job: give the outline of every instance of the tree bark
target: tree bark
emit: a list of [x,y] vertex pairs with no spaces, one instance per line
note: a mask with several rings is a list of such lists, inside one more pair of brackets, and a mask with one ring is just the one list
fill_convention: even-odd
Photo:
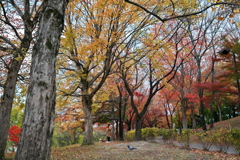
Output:
[[[205,109],[204,104],[202,100],[203,96],[203,90],[204,89],[200,88],[198,89],[198,93],[200,105],[199,111],[200,115],[200,121],[202,129],[205,131],[207,130],[206,126],[205,117]],[[201,80],[202,75],[201,70],[201,60],[199,55],[196,55],[196,59],[198,71],[197,74],[197,78],[199,85],[202,81]]]
[[187,129],[188,128],[187,125],[187,121],[186,108],[186,102],[184,98],[182,97],[184,99],[180,100],[182,101],[181,107],[182,115],[182,119],[183,129]]
[[142,128],[142,117],[137,114],[136,115],[136,129],[135,138],[137,141],[142,140],[141,130]]
[[185,77],[184,66],[182,62],[181,65],[181,105],[182,117],[182,121],[183,129],[187,129],[187,121],[186,108],[187,104],[186,106],[187,102],[186,99],[184,97],[184,84],[185,86],[184,75]]
[[[214,128],[214,122],[213,118],[214,120],[213,113],[214,101],[215,91],[214,90],[211,92],[212,96],[210,107],[210,129]],[[212,66],[211,70],[212,74],[212,80],[211,78],[212,85],[215,81],[215,61],[212,60]],[[214,54],[212,59],[217,57],[216,56],[216,55]]]
[[25,114],[23,126],[21,136],[16,155],[15,160],[34,160],[36,159],[41,160],[45,160],[50,159],[51,145],[51,140],[53,132],[53,126],[55,106],[56,90],[55,82],[56,76],[56,59],[58,51],[60,44],[60,38],[62,31],[64,23],[64,16],[65,8],[67,5],[67,0],[50,0],[42,2],[46,4],[46,9],[45,7],[40,20],[37,39],[35,44],[33,48],[32,57],[32,62],[30,76],[31,76],[30,81],[26,102]]
[[[17,54],[12,53],[13,55],[12,62],[8,69],[7,78],[5,83],[3,86],[4,91],[3,92],[3,96],[1,97],[0,110],[0,160],[3,160],[7,142],[8,134],[8,130],[10,126],[10,122],[12,107],[14,97],[15,93],[15,90],[17,82],[18,73],[25,57],[25,52],[27,52],[30,46],[30,44],[32,40],[32,35],[33,27],[36,22],[32,22],[30,17],[29,10],[28,2],[25,2],[25,10],[24,15],[25,19],[23,19],[24,23],[24,36],[22,40],[21,39],[21,44],[19,48],[18,49],[14,49],[12,50],[17,50]],[[21,57],[20,59],[16,59],[17,57]],[[15,25],[10,24],[13,26]]]
[[82,98],[82,102],[84,114],[85,130],[84,135],[85,133],[84,139],[82,145],[89,145],[94,144],[93,137],[93,123],[92,112],[91,114],[92,110],[92,98],[88,96],[83,96]]
[[219,105],[217,106],[218,112],[219,122],[223,121],[222,120],[222,116],[221,107]]
[[192,118],[192,129],[196,129],[196,119],[194,111],[194,109],[192,109],[191,120]]
[[10,126],[10,121],[12,106],[15,93],[16,84],[17,82],[17,78],[18,72],[22,63],[22,61],[13,60],[13,62],[11,70],[10,69],[8,75],[4,88],[4,92],[2,98],[1,96],[0,113],[0,155],[0,159],[2,160],[6,159],[4,157],[7,141],[8,135],[8,130]]

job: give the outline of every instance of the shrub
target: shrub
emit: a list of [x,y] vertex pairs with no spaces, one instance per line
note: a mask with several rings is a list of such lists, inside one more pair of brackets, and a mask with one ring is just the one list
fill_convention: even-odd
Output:
[[240,155],[240,129],[231,129],[230,133],[231,132],[232,140],[232,144],[235,148],[237,152],[238,151]]
[[[146,140],[150,139],[154,139],[152,138],[159,136],[159,129],[157,128],[144,128],[141,130],[142,134],[141,132],[142,136],[142,139]],[[135,130],[130,130],[132,131],[128,131],[126,134],[125,139],[129,141],[133,141],[135,138]]]
[[200,131],[196,131],[198,132],[193,132],[193,137],[194,135],[197,139],[196,141],[200,143],[202,146],[204,151],[205,149],[206,151],[209,150],[213,143],[213,140],[211,132],[207,131],[206,132]]
[[191,130],[187,129],[183,129],[185,130],[182,130],[182,132],[178,137],[179,140],[184,142],[184,146],[187,147],[189,147],[190,143],[190,140]]
[[153,138],[158,136],[159,134],[159,129],[157,128],[146,128],[142,129],[142,137],[144,140],[153,139]]
[[167,141],[171,140],[175,140],[177,135],[177,131],[173,129],[160,129],[159,132],[159,136],[160,134],[163,138],[163,140]]
[[231,144],[232,144],[233,139],[232,137],[231,130],[227,128],[219,128],[221,129],[211,131],[212,133],[213,142],[219,150],[219,152],[226,152]]
[[125,136],[126,140],[131,141],[133,141],[135,138],[135,130],[130,130],[132,131],[128,131],[126,134],[126,138]]

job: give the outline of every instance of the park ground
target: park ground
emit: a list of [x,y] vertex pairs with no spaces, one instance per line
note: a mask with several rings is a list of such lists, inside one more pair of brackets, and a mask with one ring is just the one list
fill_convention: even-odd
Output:
[[[110,143],[97,142],[93,145],[87,146],[82,146],[79,144],[72,145],[65,147],[52,147],[51,156],[51,160],[240,160],[240,155],[234,154],[230,154],[222,153],[215,151],[204,151],[200,149],[189,149],[172,145],[157,141],[130,141],[132,142],[124,141],[113,141]],[[240,116],[234,118],[220,122],[215,123],[213,128],[217,129],[222,127],[226,128],[230,127],[231,128],[239,128],[240,124]],[[128,150],[127,145],[135,146],[138,149],[131,151]],[[6,155],[8,160],[12,160],[15,153],[11,153]]]
[[[239,155],[220,153],[219,152],[205,151],[197,149],[189,149],[178,147],[171,145],[162,143],[158,143],[150,141],[136,141],[132,142],[122,141],[124,142],[116,141],[112,141],[111,143],[107,143],[99,142],[94,145],[88,146],[73,145],[65,147],[52,148],[51,160],[240,160],[240,156]],[[132,151],[128,150],[127,145],[135,146],[137,149]]]

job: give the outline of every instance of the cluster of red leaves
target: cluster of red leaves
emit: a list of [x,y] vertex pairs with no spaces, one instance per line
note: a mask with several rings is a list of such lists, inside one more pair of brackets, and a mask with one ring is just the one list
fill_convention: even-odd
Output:
[[143,97],[144,95],[143,94],[138,92],[134,92],[133,94],[138,97]]
[[198,95],[193,93],[189,93],[185,95],[185,98],[187,98],[189,102],[198,103],[199,99]]
[[21,130],[23,130],[19,127],[15,125],[11,127],[10,127],[8,131],[9,140],[13,142],[14,142],[15,145],[13,146],[17,146],[18,143],[20,138]]

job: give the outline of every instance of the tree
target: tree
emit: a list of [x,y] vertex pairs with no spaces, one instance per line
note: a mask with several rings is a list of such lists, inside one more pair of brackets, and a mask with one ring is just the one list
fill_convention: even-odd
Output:
[[[208,54],[210,54],[209,50],[215,45],[216,45],[218,36],[218,32],[225,24],[227,24],[222,21],[217,21],[219,20],[214,17],[220,16],[224,16],[226,12],[222,12],[220,9],[217,13],[217,11],[213,13],[211,12],[203,12],[207,15],[206,17],[190,18],[191,17],[185,18],[188,26],[187,31],[188,29],[188,36],[190,44],[192,49],[192,53],[191,53],[195,60],[197,65],[197,84],[200,84],[206,82],[207,78],[206,77],[204,81],[203,75],[204,71],[206,74],[206,70],[209,70],[207,66],[209,65],[205,65],[203,64],[210,61],[206,60],[209,58]],[[203,99],[204,97],[204,92],[203,88],[199,87],[198,88],[199,102],[200,106],[199,107],[200,119],[201,125],[203,130],[207,130],[206,126],[205,117],[205,108]],[[210,27],[214,24],[214,28]]]
[[[134,64],[132,68],[131,66],[132,64],[128,66],[123,65],[119,67],[120,69],[120,75],[123,80],[126,89],[130,97],[130,103],[132,108],[133,108],[136,118],[136,128],[135,139],[140,141],[141,137],[142,119],[144,115],[147,111],[152,99],[156,94],[157,92],[163,88],[166,84],[166,83],[170,82],[174,75],[174,71],[177,66],[176,65],[177,57],[177,53],[175,58],[173,58],[173,61],[175,61],[174,65],[170,67],[169,68],[165,66],[166,68],[167,69],[156,68],[154,67],[157,62],[155,58],[159,55],[156,54],[156,57],[149,58],[142,58],[144,62],[140,63],[135,63],[137,61],[141,61],[141,58],[132,62],[134,62]],[[146,88],[146,94],[143,95],[147,95],[141,103],[137,102],[136,99],[139,95],[135,93],[141,89]],[[164,70],[164,74],[159,74],[159,71],[163,72],[161,71]],[[147,64],[146,60],[148,60]],[[138,105],[141,104],[141,106]],[[129,76],[134,76],[132,77]]]
[[[238,28],[240,27],[240,26],[236,26],[236,23],[231,22],[227,30],[225,31],[228,32],[223,36],[224,40],[223,45],[225,48],[223,48],[219,53],[221,56],[225,56],[224,55],[221,51],[225,51],[226,52],[225,54],[226,58],[228,54],[232,54],[232,57],[230,58],[228,57],[233,64],[229,64],[229,66],[226,66],[226,69],[231,70],[229,71],[233,70],[232,73],[229,74],[230,79],[231,78],[233,77],[235,79],[236,85],[234,85],[237,90],[238,99],[236,101],[237,104],[236,105],[237,110],[240,110],[240,87],[239,76],[240,78],[239,71],[239,62],[240,48],[239,35],[240,33]],[[230,30],[230,34],[226,34],[229,33],[229,29]]]
[[48,1],[42,1],[43,11],[39,21],[38,35],[36,38],[36,42],[33,48],[32,55],[31,76],[26,102],[25,115],[22,130],[20,141],[18,145],[18,148],[15,159],[19,160],[26,159],[24,160],[37,159],[50,159],[50,152],[51,140],[53,132],[53,126],[55,106],[56,90],[55,82],[56,70],[56,59],[58,52],[60,44],[60,37],[62,32],[64,21],[64,15],[65,9],[67,5],[67,0],[52,0]]
[[1,10],[0,8],[1,15],[0,20],[1,26],[0,33],[1,31],[0,42],[0,54],[1,68],[3,68],[0,73],[1,75],[0,82],[0,86],[3,93],[1,97],[0,108],[0,159],[4,159],[4,152],[6,147],[7,137],[7,133],[9,126],[10,122],[10,118],[14,96],[16,87],[17,81],[24,78],[19,72],[21,66],[28,51],[31,47],[31,43],[33,39],[34,30],[38,22],[38,18],[40,15],[42,10],[42,6],[38,6],[37,3],[32,3],[35,5],[31,5],[29,0],[22,2],[16,2],[13,0],[8,1],[0,1]]
[[[234,0],[230,2],[223,2],[215,1],[211,3],[205,1],[200,3],[198,3],[195,1],[191,1],[191,3],[186,3],[189,2],[184,0],[180,1],[157,1],[156,3],[156,7],[151,7],[153,6],[147,5],[151,2],[145,3],[141,1],[137,3],[129,0],[124,1],[128,3],[136,6],[140,8],[146,12],[147,13],[157,18],[159,21],[164,22],[174,19],[179,19],[186,18],[186,19],[191,16],[201,14],[205,12],[210,8],[217,6],[222,9],[224,8],[228,9],[228,7],[234,9],[234,8],[239,6],[239,5],[238,1]],[[204,116],[204,105],[201,99],[203,96],[203,90],[199,88],[200,106],[200,111],[201,115],[200,116],[203,130],[206,130],[206,128]],[[198,79],[199,83],[201,83],[200,60],[201,59],[198,55],[197,60],[199,70],[198,75]],[[167,10],[167,14],[162,14],[163,12],[158,11],[162,11],[160,5],[160,4],[164,5],[168,5],[167,9],[165,9],[165,11]],[[225,18],[220,15],[218,17],[219,20],[223,20]],[[183,8],[176,8],[176,6],[182,6]],[[189,10],[184,7],[188,6]],[[235,13],[233,11],[230,16],[231,18],[231,15]],[[162,13],[159,17],[158,13]],[[192,8],[196,8],[193,11]],[[198,6],[198,9],[195,7]],[[191,41],[193,42],[193,38]],[[212,9],[215,10],[215,8]],[[229,13],[228,11],[227,14]]]
[[168,128],[171,129],[173,128],[173,117],[176,112],[177,111],[179,107],[178,104],[179,102],[176,97],[177,97],[178,92],[174,91],[176,90],[171,90],[171,89],[166,87],[159,91],[158,94],[158,98],[161,103],[163,107],[161,107],[164,111],[164,115],[165,115]]
[[119,106],[118,110],[119,118],[119,140],[123,140],[124,138],[124,121],[126,116],[127,104],[129,97],[125,90],[124,89],[124,84],[122,83],[118,83],[117,86],[118,91],[119,95],[119,101],[118,106]]
[[[61,69],[63,73],[68,73],[72,76],[64,77],[69,83],[69,86],[60,89],[65,96],[71,96],[80,97],[84,112],[85,128],[85,135],[82,145],[88,145],[93,144],[93,114],[96,109],[96,96],[101,88],[104,84],[108,76],[114,72],[112,69],[116,62],[124,56],[133,56],[131,55],[126,55],[124,51],[132,42],[142,28],[146,26],[150,20],[150,16],[142,18],[139,17],[139,13],[144,16],[140,11],[140,13],[133,7],[126,8],[124,1],[111,1],[100,0],[96,1],[81,1],[81,6],[77,5],[80,1],[72,1],[67,12],[67,25],[62,42],[63,59],[67,59],[62,64]],[[134,13],[133,16],[129,16],[129,13]]]

